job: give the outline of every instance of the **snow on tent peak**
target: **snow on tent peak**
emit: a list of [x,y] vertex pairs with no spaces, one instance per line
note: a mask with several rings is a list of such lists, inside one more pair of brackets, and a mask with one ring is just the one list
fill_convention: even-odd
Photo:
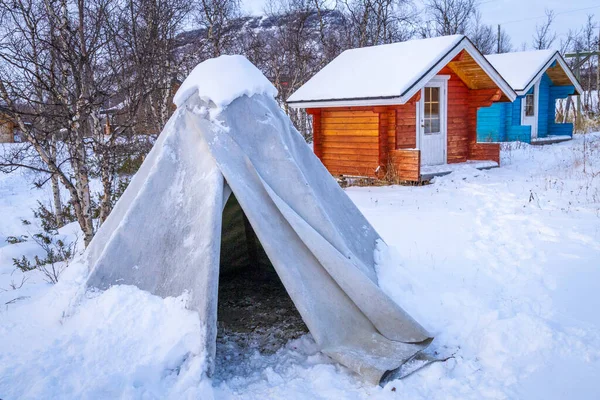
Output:
[[[189,293],[188,307],[198,312],[201,321],[207,362],[204,371],[208,377],[213,375],[216,350],[217,318],[221,318],[221,281],[253,271],[270,271],[301,317],[322,352],[361,375],[366,381],[378,383],[384,374],[397,368],[429,345],[432,339],[427,331],[381,290],[377,282],[375,254],[378,244],[385,247],[379,235],[315,156],[274,99],[272,90],[265,85],[251,96],[249,88],[267,80],[262,74],[246,89],[211,93],[211,101],[228,105],[212,118],[196,109],[209,106],[205,96],[183,96],[192,84],[185,84],[178,94],[179,106],[125,192],[88,247],[86,255],[90,270],[87,287],[106,289],[116,284],[134,285],[155,295],[166,297]],[[247,76],[261,73],[246,60],[240,57],[221,58],[202,63],[192,74],[199,79],[190,78],[203,92],[216,82],[239,81],[238,73],[241,68]],[[225,64],[233,68],[216,68]]]
[[174,104],[180,108],[192,94],[198,93],[199,97],[207,102],[211,101],[219,108],[226,107],[235,99],[244,95],[251,96],[255,94],[265,94],[273,97],[277,96],[277,90],[265,76],[251,63],[242,55],[224,55],[219,57],[207,60],[197,65],[183,82],[174,97]]

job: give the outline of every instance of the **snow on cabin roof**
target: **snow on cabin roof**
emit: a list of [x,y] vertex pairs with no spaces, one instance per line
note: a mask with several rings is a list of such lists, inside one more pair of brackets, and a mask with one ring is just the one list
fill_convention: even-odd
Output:
[[503,76],[512,87],[516,90],[522,90],[526,88],[540,71],[550,60],[556,54],[556,50],[539,50],[537,51],[529,51],[508,53],[488,55],[486,57],[490,62]]
[[242,55],[224,55],[219,57],[207,60],[197,65],[183,82],[174,97],[173,102],[178,107],[182,106],[196,91],[199,97],[206,101],[211,101],[219,108],[225,107],[237,98],[245,95],[249,97],[255,94],[266,94],[274,97],[278,94],[277,90],[265,76],[251,63]]
[[548,68],[552,66],[553,62],[557,61],[578,91],[582,88],[558,52],[554,50],[535,50],[531,51],[516,52],[490,55],[485,56],[493,66],[506,80],[519,95],[526,93]]
[[464,35],[448,36],[408,41],[390,44],[346,50],[333,60],[288,98],[288,103],[293,107],[303,107],[318,106],[324,103],[339,105],[360,105],[360,101],[369,100],[369,105],[402,104],[409,100],[424,84],[461,51],[465,48],[511,100],[516,96],[510,87]]

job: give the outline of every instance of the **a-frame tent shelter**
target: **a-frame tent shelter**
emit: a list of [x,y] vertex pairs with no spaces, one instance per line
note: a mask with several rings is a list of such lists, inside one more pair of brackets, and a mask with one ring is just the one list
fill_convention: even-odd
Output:
[[138,172],[88,248],[87,257],[91,272],[87,283],[89,287],[104,289],[117,284],[133,285],[163,297],[189,294],[188,307],[198,312],[202,323],[206,361],[205,372],[210,377],[214,368],[219,270],[227,267],[229,257],[221,257],[223,210],[230,196],[234,196],[283,284],[322,352],[376,384],[387,371],[396,369],[431,342],[432,336],[379,288],[376,270],[375,252],[385,250],[385,243],[312,152],[275,100],[276,90],[254,66],[241,56],[224,56],[199,64],[179,90],[175,98],[178,107]]

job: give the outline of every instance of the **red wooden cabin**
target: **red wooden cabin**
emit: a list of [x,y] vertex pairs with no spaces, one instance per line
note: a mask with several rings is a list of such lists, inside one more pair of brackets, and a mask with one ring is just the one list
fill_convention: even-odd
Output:
[[477,109],[501,101],[513,101],[517,96],[508,84],[479,52],[465,36],[455,35],[349,50],[343,53],[326,66],[288,99],[288,104],[295,108],[305,108],[313,117],[313,144],[315,153],[333,175],[380,177],[389,172],[401,180],[418,181],[437,172],[443,172],[450,164],[481,161],[473,166],[499,166],[500,152],[498,143],[477,143]]

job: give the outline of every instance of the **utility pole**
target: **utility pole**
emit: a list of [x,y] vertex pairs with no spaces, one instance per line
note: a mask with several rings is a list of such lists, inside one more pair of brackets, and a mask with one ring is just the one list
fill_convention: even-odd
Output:
[[497,29],[497,53],[499,54],[501,50],[501,28],[500,24],[498,24]]
[[[564,58],[575,58],[575,63],[573,67],[576,79],[580,82],[581,72],[581,68],[591,57],[596,56],[600,57],[600,50],[598,51],[577,51],[574,53],[569,53],[565,54]],[[576,127],[580,127],[581,122],[581,96],[577,96],[577,107],[575,125]]]
[[[576,125],[578,128],[581,127],[582,123],[581,118],[581,96],[584,95],[583,93],[578,96],[577,97],[576,119]],[[580,55],[579,50],[576,54],[576,62],[577,68],[575,72],[577,81],[581,83],[581,67],[583,63],[583,62],[580,61]]]

